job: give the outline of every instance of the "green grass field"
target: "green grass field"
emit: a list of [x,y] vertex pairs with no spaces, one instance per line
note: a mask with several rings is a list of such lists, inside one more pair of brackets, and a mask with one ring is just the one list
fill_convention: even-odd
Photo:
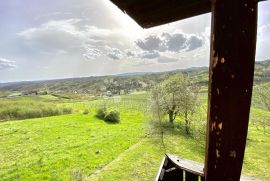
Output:
[[[147,96],[146,92],[136,94],[114,97],[107,100],[65,100],[51,96],[34,97],[38,103],[41,101],[60,106],[69,107],[73,108],[73,113],[71,114],[31,119],[0,122],[0,180],[6,181],[11,180],[97,180],[105,181],[125,180],[154,180],[164,153],[169,153],[197,161],[203,163],[204,159],[204,139],[197,135],[196,138],[185,134],[182,122],[178,119],[175,126],[166,126],[164,129],[164,137],[165,149],[161,142],[161,137],[158,129],[153,131],[154,126],[148,119],[146,110]],[[253,108],[252,112],[243,170],[245,175],[252,175],[261,178],[270,179],[269,167],[270,167],[270,149],[269,126],[265,130],[261,126],[257,126],[255,118],[258,120],[270,116],[267,111],[257,108]],[[95,117],[95,111],[97,107],[106,105],[110,109],[120,111],[121,120],[120,124],[109,124]],[[85,109],[89,110],[89,114],[83,115]],[[196,118],[201,117],[196,114]]]
[[1,99],[0,102],[0,121],[17,120],[22,120],[30,118],[46,117],[72,113],[72,109],[71,107],[63,106],[65,105],[61,104],[60,103],[65,100],[61,100],[56,97],[49,95],[44,95],[44,96],[22,97],[13,98],[7,99]]

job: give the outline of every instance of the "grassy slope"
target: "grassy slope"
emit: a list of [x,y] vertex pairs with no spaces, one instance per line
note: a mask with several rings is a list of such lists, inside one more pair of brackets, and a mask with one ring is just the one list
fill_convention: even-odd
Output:
[[[90,177],[86,180],[104,181],[104,180],[108,181],[119,180],[123,181],[128,180],[144,180],[146,181],[154,179],[158,171],[163,155],[164,157],[163,150],[160,140],[149,138],[143,140],[140,144],[136,145],[136,149],[132,149],[120,156],[120,159],[114,162],[107,167],[100,173],[94,177]],[[270,159],[269,151],[270,145],[269,134],[263,134],[263,132],[260,132],[253,127],[251,127],[249,131],[249,139],[247,146],[243,168],[243,174],[246,175],[255,176],[259,178],[270,179],[269,167]],[[204,155],[204,151],[203,144],[195,141],[192,139],[187,139],[181,135],[171,135],[165,139],[166,145],[171,144],[170,148],[165,149],[167,153],[172,153],[188,159],[195,160],[199,162],[203,163]]]
[[[157,133],[151,131],[151,126],[144,121],[145,101],[142,101],[146,96],[142,94],[135,94],[111,99],[106,101],[87,101],[72,103],[65,103],[65,105],[72,106],[77,113],[69,115],[19,121],[0,123],[0,180],[68,180],[82,174],[86,180],[153,180],[156,174],[163,156],[165,152],[177,155],[203,163],[204,155],[204,145],[203,141],[197,141],[184,135],[181,129],[170,128],[166,129],[164,137],[166,150],[164,150],[160,137]],[[245,155],[244,168],[244,173],[270,179],[270,175],[268,171],[270,160],[269,150],[270,146],[269,130],[264,134],[263,129],[251,126],[249,130],[247,151]],[[118,109],[121,113],[121,123],[116,125],[104,123],[104,122],[95,118],[93,106],[97,107],[105,104],[114,109]],[[261,116],[270,115],[261,109],[252,109],[251,123],[253,124],[253,118],[260,119]],[[82,115],[81,112],[85,109],[90,109],[90,115]],[[129,102],[136,99],[136,102]]]
[[53,117],[1,123],[0,140],[0,176],[1,180],[68,180],[74,172],[81,172],[86,176],[96,169],[100,168],[112,160],[118,155],[133,144],[137,142],[141,137],[143,132],[140,131],[142,127],[142,114],[136,111],[132,113],[122,112],[122,120],[121,124],[114,125],[105,123],[97,119],[92,115],[88,115],[76,114]]
[[67,107],[62,104],[59,104],[64,101],[66,101],[50,95],[43,95],[41,96],[33,96],[10,98],[1,98],[0,101],[0,121],[16,120],[20,119],[20,120],[32,118],[45,117],[58,115],[71,113],[72,109]]

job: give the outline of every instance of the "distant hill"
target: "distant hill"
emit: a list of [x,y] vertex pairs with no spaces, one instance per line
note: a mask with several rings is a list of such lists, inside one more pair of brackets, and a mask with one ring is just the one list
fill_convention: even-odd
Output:
[[171,71],[157,72],[129,72],[131,73],[127,72],[129,73],[116,74],[115,76],[132,76],[139,75],[154,74],[166,73],[171,72],[185,72],[199,70],[208,70],[208,67],[189,67],[191,68],[183,69],[176,69]]
[[[162,81],[172,74],[181,73],[185,73],[189,75],[196,84],[203,85],[207,85],[208,81],[208,67],[193,67],[186,69],[179,69],[171,71],[161,72],[139,72],[125,73],[116,75],[76,78],[59,79],[55,80],[31,81],[16,82],[6,83],[0,83],[0,91],[9,92],[14,92],[48,91],[54,93],[68,92],[71,93],[84,93],[97,94],[108,91],[115,92],[119,91],[123,89],[128,91],[135,90],[147,90],[157,83]],[[254,80],[256,83],[265,82],[270,82],[270,60],[266,60],[261,62],[256,62],[255,69],[255,75]]]

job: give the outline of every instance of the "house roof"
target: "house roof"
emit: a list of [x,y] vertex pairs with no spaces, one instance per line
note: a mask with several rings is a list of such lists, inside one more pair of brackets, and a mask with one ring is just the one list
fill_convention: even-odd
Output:
[[211,11],[211,4],[210,0],[110,0],[132,18],[141,26],[144,28],[148,28],[172,22],[183,19],[202,14],[207,13]]

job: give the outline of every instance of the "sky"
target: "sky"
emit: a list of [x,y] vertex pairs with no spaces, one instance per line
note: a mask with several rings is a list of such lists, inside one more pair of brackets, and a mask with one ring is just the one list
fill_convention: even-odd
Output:
[[[143,29],[108,0],[20,0],[0,1],[0,82],[22,81],[52,79],[93,76],[108,75],[132,72],[154,72],[205,66],[209,66],[209,61],[210,45],[209,41],[211,17],[210,13],[148,29]],[[270,58],[270,2],[268,1],[259,3],[258,27],[257,40],[256,61],[261,61]]]

